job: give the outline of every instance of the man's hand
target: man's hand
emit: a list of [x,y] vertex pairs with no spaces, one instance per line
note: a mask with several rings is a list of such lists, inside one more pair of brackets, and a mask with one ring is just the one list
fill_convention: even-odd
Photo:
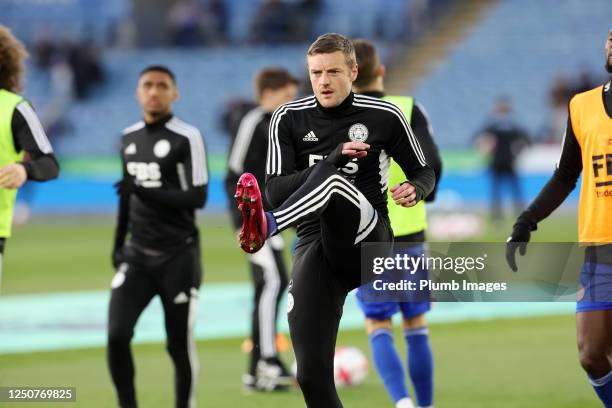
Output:
[[532,230],[535,230],[535,225],[520,216],[514,225],[511,236],[507,239],[506,250],[506,260],[512,271],[517,272],[518,269],[516,263],[516,251],[518,247],[521,256],[526,255],[527,243],[529,242]]
[[417,204],[416,197],[416,189],[413,185],[408,182],[405,182],[400,184],[396,185],[391,188],[392,197],[396,205],[399,205],[405,207],[411,207]]
[[117,195],[122,196],[127,196],[136,192],[136,186],[131,178],[123,178],[114,184],[113,186],[115,189]]
[[332,164],[337,168],[343,168],[350,160],[362,158],[366,156],[367,152],[370,148],[370,145],[360,142],[349,142],[345,143],[341,143],[333,150],[330,153],[324,160]]
[[18,163],[13,163],[15,164],[10,164],[0,169],[0,188],[13,189],[20,188],[24,184],[27,179],[27,174],[25,168],[22,164]]
[[342,154],[347,156],[351,159],[360,158],[367,156],[370,145],[362,142],[356,142],[347,142],[342,145]]

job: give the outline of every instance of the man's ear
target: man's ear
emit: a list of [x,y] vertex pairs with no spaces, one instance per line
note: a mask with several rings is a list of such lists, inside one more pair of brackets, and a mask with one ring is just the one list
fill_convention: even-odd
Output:
[[385,65],[381,64],[380,64],[377,70],[377,76],[385,77],[386,73],[386,69]]
[[354,65],[351,69],[350,76],[352,82],[353,80],[353,82],[357,79],[358,73],[358,66],[359,65],[355,64]]

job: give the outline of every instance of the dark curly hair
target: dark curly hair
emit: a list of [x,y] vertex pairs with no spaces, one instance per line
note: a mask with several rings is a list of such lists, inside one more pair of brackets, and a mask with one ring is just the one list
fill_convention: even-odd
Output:
[[19,92],[22,88],[22,82],[25,70],[24,60],[27,58],[28,54],[24,46],[11,32],[6,26],[0,24],[0,89],[4,89],[13,92]]

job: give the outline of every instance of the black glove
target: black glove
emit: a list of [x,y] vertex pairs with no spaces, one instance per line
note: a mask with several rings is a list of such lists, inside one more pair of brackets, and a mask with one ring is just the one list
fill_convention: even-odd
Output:
[[344,143],[340,143],[335,149],[331,151],[329,155],[323,160],[332,164],[339,169],[345,166],[350,160],[349,156],[342,154],[343,146]]
[[136,192],[136,186],[132,178],[123,178],[114,184],[113,186],[117,195],[123,196],[127,196]]
[[527,211],[519,216],[513,227],[512,235],[507,239],[506,250],[506,260],[512,271],[516,272],[518,269],[516,263],[516,251],[518,247],[521,256],[525,256],[526,252],[527,244],[530,240],[531,235],[531,231],[535,231],[537,228],[537,224],[532,219],[532,218]]

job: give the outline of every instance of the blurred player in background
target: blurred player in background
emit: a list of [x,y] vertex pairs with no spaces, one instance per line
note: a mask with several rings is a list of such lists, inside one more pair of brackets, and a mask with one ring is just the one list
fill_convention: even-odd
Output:
[[516,168],[516,160],[520,153],[531,142],[525,130],[520,127],[512,115],[512,107],[508,98],[500,96],[495,103],[491,116],[482,130],[478,132],[476,140],[477,147],[489,157],[489,169],[491,177],[491,219],[502,219],[502,203],[501,199],[502,187],[507,183],[511,189],[515,215],[519,213],[523,207],[522,190]]
[[[531,233],[537,229],[537,223],[548,217],[565,199],[574,188],[582,171],[578,227],[580,244],[586,246],[585,261],[581,272],[577,306],[577,336],[580,362],[597,394],[606,408],[612,407],[612,80],[606,84],[576,95],[570,101],[568,118],[560,160],[552,177],[529,207],[518,218],[508,239],[506,256],[511,269],[517,270],[515,256],[517,247],[524,256]],[[612,75],[612,29],[610,29],[605,46],[606,70]]]
[[[258,252],[248,255],[254,289],[254,301],[251,332],[252,346],[247,374],[243,378],[243,384],[248,387],[260,390],[274,390],[293,383],[292,376],[278,357],[276,346],[276,329],[278,305],[287,286],[287,272],[283,256],[284,241],[279,234],[267,241]],[[259,185],[265,185],[265,160],[268,147],[268,131],[272,114],[279,106],[296,99],[298,82],[283,68],[266,68],[258,73],[255,80],[255,87],[258,105],[243,118],[231,146],[228,163],[228,173],[225,181],[226,191],[230,200],[230,214],[235,228],[239,229],[242,223],[242,216],[233,203],[237,183],[241,174],[245,172],[253,173]],[[272,208],[265,196],[262,196],[264,210],[269,212]]]
[[393,198],[398,205],[413,206],[431,193],[435,183],[435,174],[427,165],[424,155],[401,111],[394,104],[370,97],[354,95],[351,91],[353,82],[358,75],[353,45],[349,39],[334,33],[320,36],[310,47],[307,54],[308,70],[314,95],[280,106],[271,117],[266,174],[266,190],[269,201],[276,209],[264,213],[260,190],[254,176],[248,173],[242,174],[237,187],[237,201],[243,215],[243,224],[240,235],[241,247],[251,253],[258,251],[267,239],[294,225],[298,226],[298,241],[293,260],[293,273],[288,296],[288,318],[297,364],[297,379],[308,408],[342,408],[334,383],[333,362],[336,339],[344,302],[348,292],[360,285],[361,242],[391,242],[393,238],[387,212],[387,174],[389,156],[394,158],[410,180],[394,191]]
[[27,57],[27,51],[21,42],[15,38],[7,27],[0,25],[0,284],[2,272],[2,260],[6,238],[10,237],[17,191],[27,180],[44,181],[56,178],[59,173],[59,166],[50,143],[38,117],[29,103],[21,96],[17,92],[21,91],[23,78],[25,71],[24,61]]
[[[365,300],[364,295],[367,287],[360,287],[357,292],[358,303],[366,317],[366,329],[372,350],[372,355],[376,368],[397,408],[407,408],[414,407],[409,395],[401,360],[393,340],[392,316],[399,311],[402,311],[404,335],[408,348],[407,368],[414,387],[418,407],[433,407],[433,357],[429,342],[425,314],[430,308],[430,301],[398,302],[376,302]],[[357,93],[390,101],[399,107],[410,124],[430,166],[436,174],[436,182],[440,180],[442,165],[438,150],[433,140],[433,132],[427,116],[422,106],[409,96],[385,96],[384,91],[385,66],[381,64],[377,51],[373,44],[365,40],[353,40],[359,71],[357,78],[353,83],[353,90]],[[412,243],[408,249],[408,255],[419,256],[424,253],[425,232],[427,225],[425,203],[435,200],[436,188],[422,201],[412,207],[406,208],[396,205],[392,199],[392,194],[405,179],[399,164],[392,160],[389,173],[388,211],[394,235],[394,241]]]
[[207,194],[208,172],[204,143],[199,130],[172,115],[172,106],[178,95],[174,73],[164,66],[150,66],[141,71],[136,92],[138,101],[143,111],[143,119],[124,130],[121,142],[121,157],[123,165],[123,178],[116,185],[119,196],[119,209],[112,260],[117,271],[113,279],[109,313],[108,338],[108,363],[121,408],[137,406],[134,382],[134,367],[130,345],[134,327],[141,313],[155,295],[159,295],[164,309],[167,349],[175,366],[176,408],[194,407],[198,360],[193,333],[197,310],[198,294],[202,276],[198,230],[195,221],[195,210],[205,205]]

